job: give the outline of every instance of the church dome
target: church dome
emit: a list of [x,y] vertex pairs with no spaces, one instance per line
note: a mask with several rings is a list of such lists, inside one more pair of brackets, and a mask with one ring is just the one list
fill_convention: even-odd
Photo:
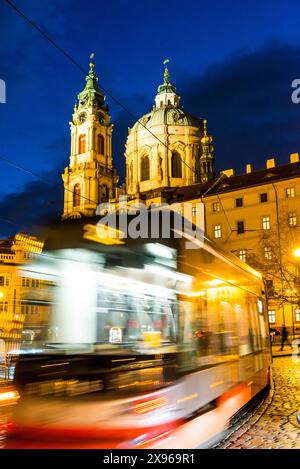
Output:
[[149,129],[156,126],[166,125],[187,126],[201,127],[202,119],[197,118],[187,113],[181,108],[170,105],[156,109],[152,109],[154,110],[150,113],[146,114],[140,118],[132,128],[131,131],[138,131],[144,129],[145,127]]
[[[200,181],[200,160],[202,156],[203,144],[200,139],[206,137],[203,132],[203,119],[195,117],[187,112],[180,105],[180,98],[177,93],[175,85],[171,83],[167,65],[169,61],[164,60],[165,67],[163,84],[159,85],[155,99],[155,103],[151,111],[140,118],[128,132],[125,155],[126,161],[126,188],[129,195],[135,196],[139,194],[156,193],[163,188],[188,186]],[[209,159],[209,166],[201,160],[203,171],[207,174],[207,169],[212,167]],[[211,159],[210,152],[211,150],[209,146],[207,156]]]

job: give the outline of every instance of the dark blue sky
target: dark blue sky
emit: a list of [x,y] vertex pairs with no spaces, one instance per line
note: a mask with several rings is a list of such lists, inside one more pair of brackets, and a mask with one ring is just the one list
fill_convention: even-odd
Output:
[[[150,110],[158,86],[162,80],[163,72],[162,60],[167,56],[170,60],[170,73],[186,110],[198,116],[207,118],[209,130],[213,136],[217,170],[233,167],[243,173],[246,163],[251,162],[255,168],[263,168],[266,158],[275,156],[279,164],[287,162],[289,153],[300,151],[300,105],[291,103],[291,81],[300,77],[300,1],[255,0],[183,1],[175,0],[171,2],[152,1],[90,0],[13,0],[15,4],[83,67],[88,69],[89,53],[94,52],[99,83],[138,117]],[[0,237],[19,228],[24,229],[40,216],[62,212],[62,182],[60,176],[69,159],[69,123],[77,94],[83,89],[85,81],[82,73],[10,7],[4,0],[0,0],[0,78],[7,82],[7,104],[0,104],[0,157],[8,158],[42,176],[43,182],[0,161],[0,217],[11,221],[18,226],[0,221]],[[108,97],[107,99],[114,124],[114,161],[122,179],[124,175],[123,151],[128,127],[135,121]]]

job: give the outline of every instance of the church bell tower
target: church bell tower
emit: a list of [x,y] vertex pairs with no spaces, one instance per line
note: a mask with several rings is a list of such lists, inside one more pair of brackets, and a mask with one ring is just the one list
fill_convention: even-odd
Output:
[[75,104],[73,115],[70,123],[71,135],[71,150],[69,166],[64,171],[62,177],[64,184],[64,210],[62,218],[77,218],[95,216],[98,204],[106,202],[113,198],[118,179],[112,165],[112,132],[113,128],[105,101],[105,97],[101,92],[98,85],[98,79],[94,71],[93,54],[91,54],[90,70],[86,78],[86,85],[84,89],[78,96],[78,100]]

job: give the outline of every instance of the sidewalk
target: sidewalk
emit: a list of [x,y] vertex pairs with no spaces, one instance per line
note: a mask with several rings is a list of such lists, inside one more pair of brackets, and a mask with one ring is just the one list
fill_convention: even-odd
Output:
[[291,347],[290,345],[284,345],[283,351],[280,350],[281,346],[280,344],[272,344],[272,355],[273,357],[288,356],[297,355],[299,354],[297,345],[292,348]]

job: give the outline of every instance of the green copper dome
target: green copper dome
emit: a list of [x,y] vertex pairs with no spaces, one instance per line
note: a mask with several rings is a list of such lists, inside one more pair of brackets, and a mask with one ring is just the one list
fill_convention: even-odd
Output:
[[141,117],[137,123],[133,126],[132,131],[142,130],[144,127],[149,128],[157,126],[166,125],[187,126],[202,127],[202,119],[199,119],[191,115],[186,113],[182,108],[176,107],[162,107],[164,108],[155,109],[151,112]]

